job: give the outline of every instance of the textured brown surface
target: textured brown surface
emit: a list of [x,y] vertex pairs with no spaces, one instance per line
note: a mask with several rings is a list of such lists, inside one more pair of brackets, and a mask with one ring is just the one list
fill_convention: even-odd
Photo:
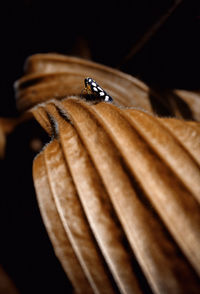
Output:
[[[39,122],[47,128],[54,138],[44,149],[34,161],[34,179],[39,202],[41,207],[46,213],[44,220],[47,226],[53,226],[54,218],[49,216],[48,207],[52,205],[44,199],[44,194],[52,199],[57,211],[57,217],[63,225],[59,233],[69,237],[65,245],[70,244],[82,270],[94,293],[112,293],[116,286],[121,293],[146,293],[149,286],[154,293],[198,293],[200,288],[198,279],[200,259],[199,251],[200,227],[199,191],[200,169],[198,160],[200,153],[200,139],[198,123],[191,123],[173,119],[160,119],[138,110],[132,109],[120,109],[115,106],[104,103],[91,105],[75,98],[68,98],[61,102],[53,101],[38,107],[33,110]],[[76,289],[78,283],[73,276],[76,272],[67,263],[63,266]],[[58,237],[49,231],[53,244],[56,249],[58,242]],[[45,177],[48,190],[45,194],[40,180]],[[183,135],[191,140],[187,144]],[[57,254],[61,261],[65,259]],[[41,168],[44,170],[41,178]],[[187,131],[183,134],[184,126]],[[49,122],[46,117],[52,118]]]
[[200,120],[200,116],[199,112],[200,106],[200,96],[198,92],[191,92],[182,90],[158,91],[152,89],[136,78],[112,68],[86,60],[79,58],[66,56],[58,54],[36,54],[27,59],[25,67],[25,76],[16,82],[15,85],[18,110],[23,111],[37,104],[53,98],[61,99],[66,96],[71,95],[79,95],[84,87],[83,82],[85,77],[90,76],[96,80],[115,100],[115,102],[121,105],[135,107],[155,113],[179,117],[189,119]]
[[[17,81],[15,85],[18,110],[24,115],[16,119],[0,119],[0,151],[3,157],[5,145],[5,135],[10,133],[14,127],[33,115],[50,136],[50,141],[35,158],[33,165],[33,178],[42,217],[57,256],[76,293],[200,293],[200,250],[200,126],[198,122],[200,115],[199,109],[200,105],[199,94],[182,90],[156,91],[134,77],[108,67],[78,58],[64,56],[57,54],[37,54],[29,58],[26,63],[24,77]],[[93,104],[81,99],[85,76],[93,77],[114,99],[114,104],[99,103]],[[162,114],[164,118],[159,117],[154,114]]]

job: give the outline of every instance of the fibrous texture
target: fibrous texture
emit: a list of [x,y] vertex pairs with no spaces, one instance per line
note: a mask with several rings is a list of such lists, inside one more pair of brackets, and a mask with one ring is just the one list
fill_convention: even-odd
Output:
[[[42,216],[57,256],[77,293],[199,293],[200,253],[200,127],[198,122],[173,118],[160,118],[154,114],[153,101],[167,111],[173,110],[173,114],[183,119],[182,104],[194,120],[199,118],[197,94],[190,95],[185,91],[175,90],[176,100],[171,100],[171,105],[140,81],[116,70],[84,60],[51,54],[32,56],[26,64],[26,75],[16,83],[17,97],[17,104],[20,111],[29,110],[51,137],[50,141],[36,157],[33,166],[33,176],[38,200]],[[93,104],[81,99],[84,78],[88,76],[94,78],[114,98],[115,104],[99,103]]]
[[122,293],[144,293],[151,290],[156,293],[199,293],[198,275],[200,271],[199,238],[200,213],[199,204],[200,174],[199,169],[200,137],[198,124],[172,119],[161,119],[135,109],[125,109],[104,103],[92,105],[75,98],[70,98],[60,101],[53,101],[32,110],[39,121],[53,136],[51,141],[35,159],[33,170],[35,185],[42,214],[58,257],[77,292],[85,293],[90,291],[96,293],[114,293],[118,290]]

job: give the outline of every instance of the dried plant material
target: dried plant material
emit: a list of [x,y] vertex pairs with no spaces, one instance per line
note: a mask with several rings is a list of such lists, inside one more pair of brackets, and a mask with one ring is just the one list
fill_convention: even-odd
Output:
[[[88,282],[93,293],[113,293],[117,289],[122,293],[145,293],[151,289],[154,293],[199,293],[200,257],[199,251],[200,239],[200,208],[199,203],[200,161],[200,139],[199,124],[194,122],[186,122],[175,119],[161,119],[135,109],[123,109],[107,103],[89,104],[77,98],[69,98],[59,101],[54,100],[31,109],[38,122],[52,135],[52,140],[35,159],[33,171],[36,190],[42,214],[57,255],[61,262],[76,291],[83,292]],[[74,259],[79,270],[78,278],[74,267],[69,264]],[[67,264],[67,254],[62,254],[66,250],[72,254]],[[77,281],[82,277],[83,285]]]
[[[58,214],[49,184],[49,180],[47,174],[44,157],[42,153],[41,153],[34,162],[34,172],[36,192],[39,188],[40,192],[40,196],[38,199],[39,204],[43,219],[47,229],[49,235],[53,244],[55,252],[68,276],[74,286],[77,293],[92,293],[90,285],[88,281],[85,277],[85,275],[77,258],[63,226],[63,224]],[[81,287],[78,286],[81,285]]]
[[181,90],[178,89],[173,91],[177,96],[178,97],[183,101],[184,101],[186,105],[188,105],[193,116],[194,120],[199,121],[200,121],[200,92]]
[[[63,143],[64,150],[69,150],[65,153],[65,157],[70,161],[71,173],[73,173],[74,179],[76,182],[76,188],[78,191],[81,198],[81,202],[87,214],[90,225],[96,235],[96,239],[104,254],[108,264],[112,270],[113,274],[117,281],[120,289],[122,293],[142,293],[139,289],[131,263],[130,257],[124,246],[120,230],[115,222],[113,218],[114,213],[108,202],[108,196],[102,184],[102,182],[95,169],[92,163],[73,128],[70,124],[65,125],[61,124],[63,119],[56,115],[60,126],[59,130],[60,138]],[[51,110],[48,105],[48,111],[52,116],[57,112]],[[69,188],[68,184],[64,189],[64,195]],[[94,255],[91,250],[88,250],[92,256],[93,261],[94,259]],[[101,282],[103,282],[102,277],[97,267],[98,273],[101,277]],[[55,182],[57,178],[51,179],[51,183]],[[49,171],[53,170],[52,165],[51,164]],[[59,153],[60,152],[55,150],[53,154]],[[69,204],[69,200],[62,208]],[[48,152],[48,148],[43,152]],[[92,272],[94,272],[94,268],[91,268]],[[113,234],[109,234],[111,230]],[[125,267],[127,271],[123,271]],[[77,165],[77,160],[80,163]],[[72,222],[72,217],[70,219]]]
[[143,35],[137,42],[137,43],[133,45],[129,52],[123,59],[120,63],[119,66],[121,67],[133,58],[135,54],[137,54],[140,50],[144,49],[143,48],[151,39],[168,19],[171,15],[177,8],[180,4],[181,4],[182,0],[175,0],[172,4],[159,18]]
[[0,159],[1,159],[3,158],[5,153],[5,149],[6,141],[5,134],[0,126]]
[[[64,56],[57,54],[36,54],[27,60],[25,68],[25,76],[15,83],[18,109],[22,112],[34,116],[52,139],[34,160],[33,171],[34,181],[41,213],[56,254],[77,293],[164,293],[200,293],[200,256],[199,251],[200,239],[200,126],[197,122],[180,120],[173,118],[159,118],[151,114],[162,112],[171,116],[196,120],[200,120],[199,103],[199,94],[181,90],[159,92],[152,89],[137,79],[121,72],[96,63],[78,58]],[[84,86],[84,80],[88,76],[94,78],[114,99],[114,104],[100,103],[88,103],[80,96]],[[5,137],[6,129],[2,128],[2,147]],[[24,121],[23,115],[19,120]]]
[[5,154],[6,142],[6,138],[7,134],[8,134],[13,131],[13,130],[17,124],[18,123],[17,119],[7,118],[0,118],[0,159],[3,159]]
[[55,54],[37,54],[28,58],[25,67],[25,76],[16,82],[15,85],[18,109],[21,111],[27,110],[37,104],[55,98],[60,100],[64,97],[71,95],[77,95],[79,96],[84,86],[83,83],[85,77],[89,76],[95,79],[115,100],[118,104],[130,107],[136,107],[147,111],[151,113],[155,113],[196,120],[200,120],[200,113],[196,105],[200,105],[196,94],[191,92],[186,92],[179,90],[158,92],[158,91],[150,88],[138,79],[114,69],[83,59]]
[[0,267],[0,293],[3,294],[19,294],[19,293],[14,284],[10,278],[7,274],[2,267],[1,265]]
[[17,91],[17,106],[21,111],[31,107],[37,104],[53,98],[59,99],[69,95],[79,95],[83,89],[84,85],[84,78],[90,76],[100,83],[102,87],[106,89],[111,96],[115,97],[115,101],[123,105],[140,107],[151,111],[151,107],[148,98],[148,88],[145,84],[130,76],[119,71],[113,69],[93,62],[78,58],[72,57],[68,57],[56,54],[40,54],[29,58],[26,65],[26,70],[27,74],[17,82],[16,81],[15,87]]
[[42,149],[43,145],[42,141],[38,138],[33,138],[30,142],[29,147],[30,145],[30,150],[31,148],[34,152],[38,152]]

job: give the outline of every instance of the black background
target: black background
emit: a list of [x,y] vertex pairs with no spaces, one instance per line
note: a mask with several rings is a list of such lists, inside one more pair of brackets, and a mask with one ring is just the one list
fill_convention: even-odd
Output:
[[[114,67],[118,67],[133,46],[143,35],[167,10],[172,5],[174,1],[151,1],[143,0],[110,2],[106,1],[40,1],[23,0],[19,1],[6,1],[0,4],[1,75],[0,84],[1,95],[0,102],[0,116],[17,116],[13,86],[14,81],[23,75],[23,63],[30,54],[46,52],[57,52],[65,54],[78,54],[77,45],[81,39],[85,41],[90,51],[92,60]],[[13,280],[22,294],[29,293],[65,293],[70,292],[70,285],[60,265],[55,256],[41,219],[33,187],[32,176],[32,161],[37,152],[30,149],[30,143],[33,138],[38,138],[46,143],[49,139],[41,129],[36,122],[32,121],[18,127],[8,138],[5,160],[1,161],[1,206],[0,210],[1,218],[1,242],[0,261]],[[122,65],[121,69],[141,79],[151,85],[161,88],[180,88],[194,90],[199,90],[200,46],[199,42],[200,32],[200,1],[183,1],[159,30],[141,50],[127,63]]]

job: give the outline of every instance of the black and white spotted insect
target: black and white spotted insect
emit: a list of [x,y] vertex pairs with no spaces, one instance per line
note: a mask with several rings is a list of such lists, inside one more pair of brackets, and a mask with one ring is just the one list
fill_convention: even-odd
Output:
[[93,99],[97,99],[95,98],[102,100],[106,102],[112,102],[113,100],[111,96],[107,94],[107,92],[100,87],[96,82],[96,81],[89,77],[87,77],[84,82],[85,84],[85,89],[84,89],[88,95],[93,97]]

